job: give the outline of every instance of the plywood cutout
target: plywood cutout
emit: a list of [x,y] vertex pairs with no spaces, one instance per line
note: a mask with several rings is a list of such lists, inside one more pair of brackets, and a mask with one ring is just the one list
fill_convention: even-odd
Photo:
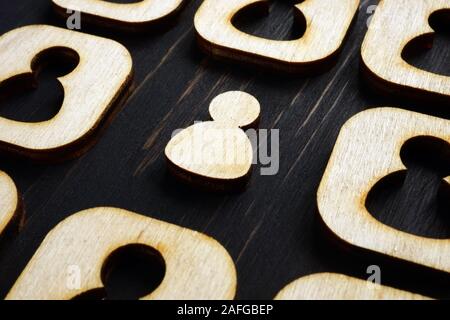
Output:
[[81,12],[83,19],[87,19],[91,22],[103,26],[113,27],[132,31],[135,30],[145,29],[159,23],[162,23],[175,14],[181,9],[184,0],[144,0],[133,3],[117,3],[101,0],[52,0],[55,9],[57,13],[64,17],[70,16],[68,10],[73,13],[74,11]]
[[74,52],[78,55],[79,62],[74,71],[58,79],[64,90],[64,100],[58,114],[49,120],[35,123],[16,121],[0,117],[0,149],[22,155],[34,159],[59,159],[76,156],[83,152],[92,142],[93,138],[103,124],[107,123],[116,110],[115,106],[125,97],[132,78],[132,59],[127,49],[120,44],[111,40],[45,25],[32,25],[13,30],[0,37],[0,60],[2,64],[0,71],[0,85],[14,78],[23,77],[32,79],[34,75],[32,67],[34,60],[38,55],[50,50],[59,50],[63,53]]
[[[101,207],[79,212],[64,220],[49,233],[6,297],[11,300],[32,299],[70,299],[88,291],[103,287],[101,272],[104,261],[117,249],[130,244],[140,244],[154,248],[162,255],[166,268],[165,276],[161,284],[153,292],[141,299],[174,299],[185,300],[208,299],[233,299],[236,291],[236,271],[232,260],[225,249],[215,240],[197,232],[121,209]],[[80,288],[68,287],[68,270],[75,265],[80,272]]]
[[429,102],[433,100],[448,103],[450,99],[450,77],[436,74],[420,69],[407,63],[402,57],[403,52],[414,39],[420,39],[430,44],[434,31],[429,24],[429,17],[435,12],[446,10],[450,10],[450,2],[446,0],[417,0],[412,4],[410,0],[385,0],[380,2],[372,19],[370,26],[363,43],[361,52],[363,73],[370,84],[378,90],[390,94],[403,96],[408,98],[419,99]]
[[4,235],[7,230],[15,224],[15,222],[19,222],[23,217],[23,213],[21,209],[20,200],[17,189],[12,179],[4,172],[0,170],[0,239]]
[[288,72],[308,73],[329,67],[335,62],[337,54],[343,43],[346,35],[357,12],[359,4],[359,0],[336,0],[332,1],[316,0],[308,0],[294,6],[298,15],[303,14],[306,20],[306,30],[304,36],[297,40],[283,41],[271,40],[251,35],[239,30],[232,24],[233,18],[238,12],[250,6],[267,6],[267,0],[205,0],[196,13],[194,22],[199,45],[205,51],[214,56],[254,64]]
[[[376,220],[366,208],[366,200],[369,193],[380,180],[395,173],[405,172],[406,168],[400,157],[401,147],[411,139],[418,137],[433,137],[450,143],[450,121],[395,108],[378,108],[361,112],[349,120],[342,128],[333,151],[319,188],[317,198],[320,215],[327,228],[344,243],[360,248],[444,272],[450,272],[450,240],[425,238],[394,229]],[[444,183],[450,183],[450,177],[446,177]]]
[[347,276],[341,274],[325,273],[320,273],[303,277],[289,284],[278,293],[274,300],[429,300],[430,298],[420,295],[374,283]]
[[243,188],[247,182],[250,175],[253,159],[253,147],[248,137],[242,129],[255,126],[259,120],[260,106],[256,98],[247,93],[238,91],[230,91],[217,96],[210,104],[209,111],[213,120],[195,124],[179,132],[171,139],[166,147],[165,152],[169,169],[173,174],[184,181],[195,185],[217,190],[237,190]]

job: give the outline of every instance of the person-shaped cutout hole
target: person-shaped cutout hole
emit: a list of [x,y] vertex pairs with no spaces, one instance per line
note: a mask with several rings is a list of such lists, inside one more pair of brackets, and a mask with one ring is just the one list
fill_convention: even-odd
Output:
[[133,67],[131,55],[127,49],[117,42],[107,39],[46,25],[29,25],[8,32],[0,36],[0,60],[2,64],[0,71],[0,85],[7,83],[31,84],[33,79],[39,72],[40,60],[50,53],[57,52],[59,57],[67,55],[79,62],[73,70],[63,76],[58,76],[57,80],[63,91],[63,100],[58,112],[45,121],[33,122],[16,121],[0,115],[0,149],[6,153],[16,155],[37,161],[59,162],[80,156],[96,143],[100,134],[112,120],[128,97],[133,80]]
[[247,33],[237,28],[233,22],[243,12],[257,8],[267,8],[268,1],[264,0],[229,0],[225,1],[213,0],[204,0],[195,15],[194,22],[199,47],[206,53],[216,58],[239,62],[248,65],[252,65],[289,73],[298,73],[304,75],[320,73],[332,67],[336,62],[346,36],[359,8],[359,0],[345,0],[325,1],[321,0],[293,2],[293,7],[300,26],[305,26],[305,31],[300,33],[301,37],[293,40],[273,40]]
[[55,117],[60,110],[64,99],[64,89],[59,79],[73,72],[79,63],[79,56],[76,51],[68,48],[58,47],[53,47],[40,53],[32,60],[31,67],[32,73],[17,76],[4,81],[0,87],[0,116],[12,120],[20,122],[29,122],[34,123],[47,121]]
[[237,91],[229,91],[218,96],[210,103],[209,112],[213,121],[197,123],[177,133],[169,142],[165,150],[169,171],[182,181],[200,187],[217,191],[227,191],[242,190],[247,183],[251,173],[251,168],[253,161],[253,147],[244,130],[248,128],[256,127],[259,121],[260,105],[257,99],[248,93]]
[[[219,300],[234,299],[236,292],[237,275],[234,263],[226,249],[218,242],[200,232],[188,229],[122,209],[109,207],[98,207],[89,209],[70,215],[53,228],[47,235],[4,299],[9,300],[58,300],[81,299],[103,299],[180,300]],[[130,267],[135,274],[129,276]],[[121,290],[125,285],[127,289]]]
[[152,247],[141,244],[129,244],[117,249],[109,255],[103,264],[101,271],[101,277],[104,287],[87,291],[71,299],[76,300],[136,300],[149,295],[159,287],[163,280],[166,272],[166,267],[164,259],[160,252]]
[[295,5],[299,4],[302,0],[268,0],[270,1],[257,2],[252,5],[246,7],[236,13],[231,21],[234,27],[241,31],[254,36],[264,38],[269,40],[284,41],[296,40],[301,38],[305,33],[307,25],[305,17],[301,11],[297,9]]
[[430,26],[434,32],[411,40],[405,47],[402,53],[402,58],[409,64],[417,68],[434,74],[438,74],[442,76],[450,77],[450,61],[448,57],[450,54],[450,9],[436,11],[430,15],[428,20]]
[[[431,229],[415,229],[415,235],[412,230],[401,228],[401,224],[383,223],[372,215],[374,211],[369,199],[380,182],[389,178],[405,176],[412,164],[405,155],[412,153],[428,159],[439,160],[440,165],[434,165],[434,170],[441,168],[433,178],[442,195],[448,194],[446,187],[450,181],[448,162],[448,148],[450,133],[449,121],[442,119],[396,108],[383,107],[366,110],[352,117],[342,128],[335,145],[317,193],[317,201],[321,220],[330,231],[341,243],[360,252],[380,254],[392,261],[401,260],[405,263],[427,268],[431,271],[450,274],[450,240],[445,235],[445,224],[441,237],[436,238],[437,232],[430,233]],[[431,139],[435,141],[431,149],[416,149],[419,145]],[[409,201],[408,208],[415,211],[409,213],[409,217],[421,214],[420,208],[412,207]],[[411,186],[416,189],[423,179]],[[414,224],[424,222],[415,219]],[[402,217],[396,213],[397,219]],[[430,197],[436,198],[436,193]]]
[[369,193],[366,202],[367,209],[376,219],[385,224],[402,231],[419,236],[434,239],[450,239],[450,216],[448,212],[449,199],[448,195],[450,184],[444,179],[450,176],[450,144],[444,140],[428,136],[419,136],[410,139],[403,144],[400,155],[403,163],[407,169],[403,171],[393,173],[379,180]]

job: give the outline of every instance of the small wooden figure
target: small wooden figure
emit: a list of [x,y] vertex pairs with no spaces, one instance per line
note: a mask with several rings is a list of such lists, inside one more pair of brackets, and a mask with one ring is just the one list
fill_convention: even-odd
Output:
[[339,274],[327,273],[321,273],[303,277],[293,282],[280,291],[275,298],[275,300],[429,300],[429,298],[416,294],[370,282]]
[[94,138],[98,132],[111,118],[117,110],[116,105],[121,103],[127,95],[132,78],[132,59],[127,49],[115,41],[47,25],[32,25],[13,30],[0,37],[0,60],[2,64],[0,71],[0,86],[11,79],[15,79],[21,77],[31,82],[38,71],[35,67],[36,57],[44,56],[50,50],[59,50],[61,54],[76,55],[79,61],[77,67],[70,73],[58,79],[64,90],[64,100],[60,110],[56,116],[46,121],[31,123],[16,121],[0,117],[0,148],[7,152],[11,152],[36,160],[48,160],[59,161],[68,158],[78,156],[94,143]]
[[194,22],[199,46],[210,55],[231,60],[236,60],[246,63],[251,63],[277,70],[295,73],[309,73],[331,67],[336,60],[339,50],[343,44],[346,35],[357,12],[359,4],[359,0],[343,0],[325,1],[321,0],[305,1],[294,6],[298,16],[304,15],[306,30],[304,36],[299,39],[290,41],[283,41],[271,40],[251,35],[241,31],[233,26],[233,18],[240,11],[250,6],[267,6],[267,1],[255,0],[205,0],[196,13]]
[[186,182],[211,189],[222,191],[231,191],[244,187],[250,175],[253,158],[253,149],[250,140],[242,129],[255,126],[259,120],[260,108],[259,102],[254,97],[247,93],[238,91],[229,91],[218,96],[210,103],[209,112],[214,121],[209,121],[195,124],[181,131],[172,138],[165,149],[169,170],[176,176]]
[[[6,300],[67,300],[93,290],[103,289],[102,270],[104,263],[112,253],[125,246],[134,244],[148,246],[158,251],[165,262],[165,274],[161,284],[151,293],[141,298],[160,300],[234,299],[236,289],[236,271],[233,261],[226,251],[217,241],[200,233],[121,209],[103,207],[86,210],[70,216],[55,227],[46,237],[8,294]],[[78,281],[70,281],[75,269],[77,273]]]
[[410,0],[385,0],[380,2],[372,19],[361,49],[362,65],[363,73],[369,84],[377,90],[385,93],[410,99],[418,99],[428,102],[435,102],[448,104],[450,100],[450,77],[436,74],[423,70],[409,64],[402,58],[406,49],[418,48],[410,44],[418,41],[431,48],[434,31],[429,24],[429,18],[433,13],[450,9],[450,2],[446,0],[418,0],[412,5]]
[[[437,138],[450,143],[450,121],[413,112],[392,108],[378,108],[361,112],[349,120],[341,130],[319,188],[317,198],[320,215],[327,228],[343,243],[390,257],[444,272],[450,272],[450,240],[426,238],[397,230],[380,222],[371,215],[365,205],[368,194],[381,179],[394,174],[403,174],[407,169],[400,156],[402,146],[411,139],[421,137]],[[450,177],[445,177],[443,183],[450,183]]]
[[184,0],[142,0],[135,3],[116,3],[100,0],[52,0],[55,11],[64,18],[68,17],[72,13],[76,11],[80,12],[83,18],[89,22],[97,25],[110,27],[130,31],[136,31],[149,28],[155,25],[166,21],[178,12],[181,8]]

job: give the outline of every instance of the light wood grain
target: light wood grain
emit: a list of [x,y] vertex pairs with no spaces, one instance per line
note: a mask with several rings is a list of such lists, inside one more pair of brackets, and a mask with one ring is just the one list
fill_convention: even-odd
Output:
[[267,1],[255,0],[205,0],[196,13],[194,22],[200,46],[207,52],[215,56],[252,63],[289,72],[309,72],[315,69],[322,69],[323,65],[329,65],[336,55],[342,45],[349,28],[358,9],[359,0],[337,0],[333,1],[309,0],[295,6],[296,14],[299,15],[303,14],[306,20],[306,30],[304,35],[299,39],[287,41],[270,40],[245,33],[234,27],[232,21],[234,16],[241,10],[249,6],[267,5]]
[[3,233],[12,222],[16,216],[20,214],[19,209],[19,201],[18,192],[14,183],[12,179],[4,172],[0,170],[0,238]]
[[58,114],[46,121],[30,123],[16,121],[0,117],[0,148],[32,158],[58,157],[60,154],[71,153],[79,154],[80,150],[92,139],[95,132],[113,111],[113,107],[126,92],[132,77],[132,62],[131,57],[127,49],[115,41],[50,26],[42,25],[32,25],[13,30],[0,37],[0,58],[2,65],[0,72],[0,85],[6,81],[14,77],[33,74],[32,64],[36,56],[48,50],[57,48],[73,50],[79,56],[79,62],[74,71],[58,79],[64,90],[64,100]]
[[[238,299],[271,299],[285,285],[305,272],[312,273],[325,271],[358,274],[368,265],[352,256],[342,258],[331,243],[325,246],[317,245],[320,235],[316,227],[316,190],[341,126],[352,115],[370,106],[383,104],[377,95],[361,90],[361,84],[357,76],[360,47],[366,31],[367,4],[377,4],[378,0],[360,1],[362,6],[357,23],[352,30],[337,66],[319,77],[308,79],[260,76],[252,70],[201,61],[201,55],[193,54],[191,29],[194,13],[203,0],[190,0],[177,26],[161,37],[142,39],[116,33],[112,34],[131,51],[135,62],[139,60],[138,89],[126,108],[112,124],[99,144],[84,157],[47,170],[18,161],[9,163],[3,159],[0,168],[16,179],[21,191],[26,191],[27,212],[32,219],[18,241],[6,243],[8,250],[2,250],[0,269],[0,291],[4,297],[24,268],[24,257],[31,257],[48,230],[60,219],[83,208],[102,203],[135,208],[138,212],[154,214],[159,219],[190,227],[219,239],[233,255],[239,266]],[[166,181],[161,155],[173,129],[187,127],[195,120],[207,120],[195,115],[204,114],[206,96],[237,88],[247,90],[257,97],[264,109],[263,122],[265,127],[282,128],[280,145],[281,171],[270,179],[255,177],[248,191],[238,196],[228,197],[210,195]],[[0,26],[0,33],[34,21],[48,21],[50,1],[22,0],[18,1],[3,1],[1,8],[3,18]],[[450,285],[434,280],[425,272],[420,274],[421,280],[399,271],[395,265],[382,265],[382,281],[392,281],[399,288],[411,288],[412,292],[428,293],[434,297],[450,299]],[[258,24],[258,33],[282,39],[290,23],[286,18],[285,4],[274,4],[270,19]],[[399,204],[404,212],[411,212],[405,227],[419,233],[424,226],[430,234],[440,234],[424,216],[434,217],[432,210],[418,209],[410,202]],[[449,50],[440,50],[422,62],[430,69],[448,65],[443,62],[450,58]],[[385,218],[399,203],[388,203],[378,196],[373,206],[383,208]],[[413,183],[402,187],[405,193],[413,193],[429,181],[418,177]],[[12,110],[21,108],[20,102],[0,106]],[[52,96],[52,90],[41,87],[39,96]],[[23,117],[27,117],[34,109],[21,109]],[[158,108],[148,105],[159,100]],[[268,263],[268,256],[272,260],[281,263]],[[123,287],[129,291],[132,284]]]
[[242,187],[248,179],[251,171],[253,156],[253,150],[251,142],[245,133],[240,127],[252,127],[258,122],[260,111],[259,101],[248,93],[237,91],[230,91],[217,96],[211,103],[209,111],[214,120],[195,124],[183,130],[175,135],[166,146],[165,153],[171,171],[178,177],[189,183],[210,187],[219,190],[231,190]]
[[144,29],[164,20],[178,11],[181,7],[184,0],[144,0],[134,3],[116,3],[100,0],[52,0],[56,12],[64,16],[68,16],[67,10],[76,11],[80,12],[91,22],[102,25],[106,25],[109,27],[115,27],[132,30]]
[[[6,299],[70,299],[84,292],[103,287],[101,272],[104,261],[117,249],[130,244],[141,244],[157,249],[164,259],[166,268],[165,278],[156,290],[141,299],[234,299],[236,287],[236,271],[232,260],[225,249],[215,240],[200,233],[120,209],[103,207],[86,210],[73,215],[56,226],[47,236],[7,296]],[[70,266],[77,266],[81,272],[81,288],[67,288],[67,271]]]
[[303,277],[289,284],[278,293],[274,300],[430,300],[427,297],[401,290],[347,276],[341,274],[325,273],[320,273]]
[[368,80],[374,87],[390,94],[406,96],[412,98],[418,97],[428,102],[432,99],[446,102],[450,102],[450,77],[432,73],[418,68],[406,62],[402,57],[405,49],[413,41],[421,40],[426,45],[431,45],[434,31],[429,24],[429,17],[435,12],[446,9],[450,9],[450,2],[446,0],[419,0],[415,1],[405,0],[385,0],[380,2],[372,19],[361,49],[362,63],[364,74]]
[[[322,180],[318,191],[317,198],[320,215],[326,225],[336,236],[347,244],[386,255],[390,257],[425,266],[439,271],[450,272],[450,240],[444,240],[421,237],[398,230],[383,224],[374,218],[368,211],[365,204],[368,194],[380,180],[395,173],[405,172],[406,168],[400,157],[401,148],[410,139],[421,136],[437,138],[450,143],[450,130],[449,121],[404,110],[391,108],[378,108],[359,113],[348,121],[342,128]],[[450,183],[450,177],[445,177],[446,182]]]

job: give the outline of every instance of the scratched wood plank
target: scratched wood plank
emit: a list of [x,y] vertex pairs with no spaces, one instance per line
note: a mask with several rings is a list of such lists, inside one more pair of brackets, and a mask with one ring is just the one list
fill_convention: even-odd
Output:
[[[0,296],[4,297],[48,232],[67,216],[84,209],[99,206],[114,206],[137,212],[151,213],[151,217],[205,233],[219,241],[228,250],[236,265],[238,280],[237,298],[272,298],[289,283],[305,275],[322,272],[340,273],[364,279],[368,265],[380,265],[382,272],[382,284],[435,298],[450,297],[449,278],[442,279],[422,270],[406,269],[376,256],[356,255],[336,245],[321,229],[317,214],[316,192],[341,126],[353,115],[369,107],[389,105],[449,118],[449,112],[438,108],[380,97],[362,85],[359,73],[359,51],[366,31],[367,9],[374,1],[361,1],[361,10],[344,46],[337,65],[327,72],[318,76],[303,78],[267,73],[254,69],[213,61],[201,53],[196,44],[192,17],[202,1],[193,0],[179,13],[178,22],[164,32],[130,35],[84,26],[82,31],[114,39],[125,45],[132,53],[135,69],[135,89],[126,105],[91,151],[79,159],[56,165],[31,165],[26,162],[0,158],[0,169],[12,176],[23,196],[28,220],[21,233],[0,247]],[[208,105],[215,96],[228,90],[242,90],[254,95],[263,107],[259,128],[280,129],[280,170],[276,176],[261,176],[257,165],[247,190],[241,194],[223,195],[209,194],[182,186],[167,175],[164,150],[173,130],[190,126],[194,121],[208,119]],[[435,173],[418,164],[406,178],[405,187],[381,192],[369,205],[378,219],[403,230],[422,232],[440,237],[450,237],[448,215],[440,215],[429,207],[433,199],[432,188],[427,188]],[[64,22],[53,16],[49,0],[25,0],[18,2],[8,2],[0,6],[0,33],[26,24],[41,23],[64,26]],[[289,1],[276,1],[268,20],[247,20],[240,27],[255,34],[281,39],[289,38],[294,24]],[[435,41],[439,48],[415,57],[411,61],[425,68],[448,72],[450,54],[448,37],[444,35]],[[1,102],[0,112],[19,107],[22,118],[32,117],[36,100],[53,105],[58,100],[45,85],[25,100]],[[392,216],[391,211],[403,214]]]

